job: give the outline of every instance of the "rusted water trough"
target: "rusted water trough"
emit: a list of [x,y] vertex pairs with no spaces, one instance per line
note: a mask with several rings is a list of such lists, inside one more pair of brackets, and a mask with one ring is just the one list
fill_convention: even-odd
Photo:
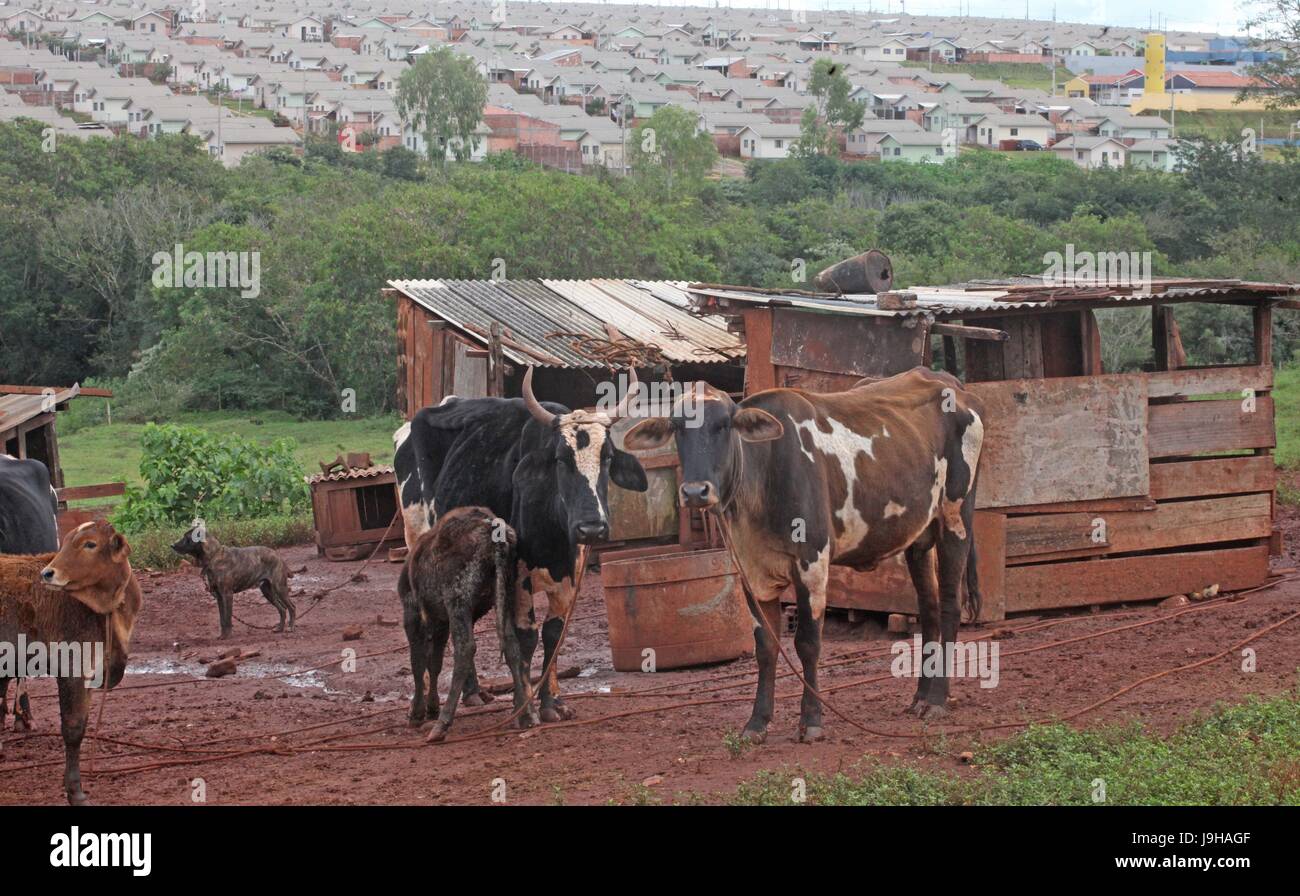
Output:
[[648,557],[641,551],[621,552],[634,555],[619,559],[617,552],[604,554],[601,567],[613,664],[617,671],[662,670],[735,659],[754,650],[752,624],[743,599],[736,567],[725,549],[690,550],[678,544]]

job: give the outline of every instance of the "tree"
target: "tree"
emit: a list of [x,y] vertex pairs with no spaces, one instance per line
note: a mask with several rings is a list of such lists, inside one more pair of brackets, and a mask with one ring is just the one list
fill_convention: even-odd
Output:
[[717,158],[716,148],[710,135],[698,129],[695,116],[681,107],[663,106],[630,134],[628,148],[632,169],[640,177],[650,182],[660,184],[669,196],[682,187],[696,187],[711,169]]
[[861,125],[865,112],[863,105],[849,98],[853,86],[844,74],[842,66],[827,57],[815,61],[809,84],[809,92],[816,100],[815,105],[806,108],[801,119],[801,136],[795,149],[795,154],[802,157],[834,154],[837,148],[837,133],[843,133]]
[[430,161],[441,167],[445,166],[447,148],[459,162],[467,159],[474,149],[475,131],[481,120],[487,97],[486,83],[479,75],[471,58],[457,55],[444,46],[424,54],[398,79],[397,108],[402,118],[423,133]]
[[1264,35],[1255,43],[1266,43],[1276,55],[1248,66],[1245,73],[1268,83],[1245,88],[1239,93],[1238,99],[1262,96],[1268,109],[1283,110],[1300,107],[1300,0],[1257,0],[1255,6],[1257,13],[1246,25],[1248,30],[1261,29]]

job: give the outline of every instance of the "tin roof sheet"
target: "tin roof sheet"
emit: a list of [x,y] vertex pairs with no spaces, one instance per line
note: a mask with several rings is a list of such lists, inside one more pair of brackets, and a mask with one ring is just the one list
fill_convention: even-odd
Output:
[[596,368],[605,364],[580,352],[563,334],[607,338],[607,324],[629,338],[656,347],[673,362],[715,362],[745,355],[744,345],[737,335],[728,331],[723,317],[692,313],[685,284],[663,281],[598,279],[586,280],[392,280],[389,285],[486,346],[493,322],[503,325],[503,353],[514,363],[563,367]]
[[1259,298],[1281,298],[1300,293],[1300,285],[1223,280],[1217,281],[1163,278],[1139,289],[1076,284],[1063,286],[1047,284],[1038,278],[1018,278],[1014,280],[979,282],[938,287],[913,287],[896,291],[916,294],[916,306],[897,310],[879,308],[874,294],[846,294],[837,296],[796,291],[786,292],[697,284],[686,288],[696,308],[715,309],[719,302],[792,307],[841,314],[874,316],[943,315],[959,316],[964,313],[1016,310],[1050,310],[1076,306],[1079,301],[1116,306],[1159,299],[1170,301],[1213,300],[1217,297],[1244,294]]
[[[75,398],[80,394],[79,384],[59,391],[52,389],[43,394],[30,394],[8,393],[0,394],[0,432],[7,432],[36,417],[53,410],[56,406]],[[4,444],[0,444],[1,452]]]

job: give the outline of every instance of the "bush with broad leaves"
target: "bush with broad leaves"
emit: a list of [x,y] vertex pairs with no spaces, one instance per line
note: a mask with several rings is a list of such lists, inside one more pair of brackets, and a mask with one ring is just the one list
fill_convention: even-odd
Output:
[[295,442],[291,439],[278,439],[268,445],[260,445],[237,435],[218,435],[193,426],[150,424],[146,425],[142,438],[143,455],[139,466],[144,488],[128,487],[124,502],[113,516],[113,523],[128,533],[169,525],[188,525],[193,519],[218,520],[257,518],[305,510],[309,504],[309,490],[294,454]]

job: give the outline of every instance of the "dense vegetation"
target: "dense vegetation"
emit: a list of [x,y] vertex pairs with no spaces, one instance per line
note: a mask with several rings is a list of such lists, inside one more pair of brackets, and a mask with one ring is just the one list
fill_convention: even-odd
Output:
[[[434,172],[406,149],[346,156],[328,139],[311,143],[304,159],[279,151],[226,171],[189,139],[60,141],[54,153],[43,153],[39,124],[0,124],[0,380],[56,385],[93,377],[118,389],[117,413],[140,417],[182,410],[273,408],[308,416],[338,416],[346,389],[355,389],[358,416],[380,415],[393,404],[395,312],[379,291],[388,278],[487,278],[502,269],[508,278],[626,276],[793,286],[791,268],[815,273],[821,266],[873,245],[891,253],[902,285],[1043,272],[1045,254],[1072,242],[1078,251],[1152,251],[1155,273],[1300,281],[1300,219],[1290,205],[1300,193],[1300,159],[1265,162],[1207,142],[1190,158],[1185,175],[1126,170],[1083,171],[1042,154],[965,153],[948,166],[848,164],[827,157],[752,164],[745,180],[689,180],[692,189],[665,190],[661,177],[569,176],[537,169],[509,155]],[[181,243],[186,251],[260,252],[261,289],[256,297],[242,298],[238,289],[155,287],[153,256]],[[1212,363],[1243,345],[1245,321],[1219,320],[1212,309],[1183,324],[1192,362]],[[1285,331],[1276,339],[1280,359],[1289,358],[1295,338]]]
[[124,502],[115,512],[112,521],[128,533],[208,519],[247,519],[290,514],[307,510],[310,495],[294,453],[296,446],[292,439],[281,438],[263,446],[235,434],[217,435],[193,426],[146,424],[141,440],[142,452],[139,471],[145,487],[128,486]]

